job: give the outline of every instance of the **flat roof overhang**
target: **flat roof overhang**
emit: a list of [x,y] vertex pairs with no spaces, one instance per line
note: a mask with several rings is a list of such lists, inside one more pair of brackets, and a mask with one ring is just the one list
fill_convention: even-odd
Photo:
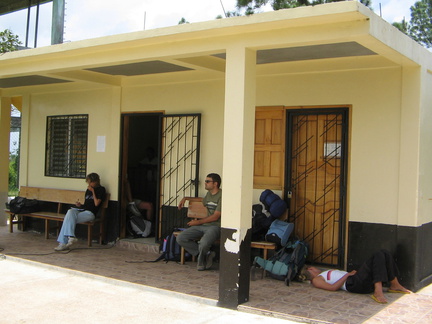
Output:
[[224,77],[227,48],[239,42],[257,51],[257,75],[291,73],[302,73],[394,67],[405,65],[419,66],[419,59],[427,54],[430,62],[432,54],[376,15],[368,8],[355,1],[347,1],[328,4],[269,12],[246,17],[236,17],[104,37],[9,53],[0,57],[0,92],[21,87],[61,84],[104,84],[110,86],[124,86],[146,82],[175,82],[190,81],[194,78],[211,79]]

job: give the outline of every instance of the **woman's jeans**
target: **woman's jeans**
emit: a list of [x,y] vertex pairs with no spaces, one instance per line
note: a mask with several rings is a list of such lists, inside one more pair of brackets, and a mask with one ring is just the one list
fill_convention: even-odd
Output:
[[68,243],[68,237],[75,236],[75,228],[77,223],[92,221],[95,219],[95,215],[91,211],[85,210],[83,211],[76,208],[72,208],[68,210],[65,216],[59,235],[57,240],[59,243],[66,244]]

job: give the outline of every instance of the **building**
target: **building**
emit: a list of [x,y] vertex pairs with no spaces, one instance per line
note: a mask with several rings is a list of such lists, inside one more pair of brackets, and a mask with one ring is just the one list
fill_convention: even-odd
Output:
[[[85,172],[98,172],[112,197],[110,207],[112,235],[125,235],[123,188],[127,176],[133,180],[143,176],[137,167],[147,147],[156,147],[161,178],[152,188],[158,208],[158,235],[162,237],[166,229],[177,221],[170,216],[182,195],[204,195],[203,180],[209,171],[222,174],[223,199],[221,248],[220,305],[231,307],[247,300],[249,293],[249,247],[252,204],[257,202],[263,189],[270,188],[290,202],[290,218],[296,223],[296,234],[310,242],[312,262],[351,269],[360,263],[373,251],[385,247],[397,257],[404,285],[416,290],[431,282],[432,255],[426,251],[432,240],[432,153],[430,124],[432,117],[431,85],[432,57],[430,53],[358,2],[348,1],[170,27],[88,40],[5,54],[0,57],[1,150],[7,152],[10,104],[15,103],[22,113],[20,184],[55,188],[82,189]],[[0,183],[1,197],[6,198],[6,154],[0,153],[2,169]],[[56,168],[57,157],[66,155],[75,157],[63,161],[63,172]],[[64,128],[68,134],[59,135]]]

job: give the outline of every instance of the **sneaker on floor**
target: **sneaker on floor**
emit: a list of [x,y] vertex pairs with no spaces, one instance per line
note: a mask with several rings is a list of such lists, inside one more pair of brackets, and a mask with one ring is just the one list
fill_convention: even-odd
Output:
[[68,249],[68,246],[65,244],[61,243],[55,248],[53,249],[56,251],[63,251]]
[[206,259],[206,264],[205,269],[210,269],[213,264],[213,260],[216,254],[214,251],[211,251],[207,254]]
[[199,271],[203,271],[207,268],[203,265],[197,265],[197,270]]
[[66,245],[67,249],[68,248],[78,241],[79,240],[75,237],[69,237],[68,239],[68,243]]

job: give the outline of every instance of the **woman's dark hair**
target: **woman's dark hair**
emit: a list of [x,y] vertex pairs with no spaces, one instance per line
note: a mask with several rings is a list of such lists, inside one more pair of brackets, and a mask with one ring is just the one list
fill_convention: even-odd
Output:
[[100,184],[100,178],[98,174],[96,173],[91,173],[86,176],[86,181],[94,182],[98,184],[99,186]]
[[214,173],[211,173],[207,175],[207,177],[213,179],[211,180],[218,183],[217,187],[220,188],[221,182],[221,178],[218,174]]

